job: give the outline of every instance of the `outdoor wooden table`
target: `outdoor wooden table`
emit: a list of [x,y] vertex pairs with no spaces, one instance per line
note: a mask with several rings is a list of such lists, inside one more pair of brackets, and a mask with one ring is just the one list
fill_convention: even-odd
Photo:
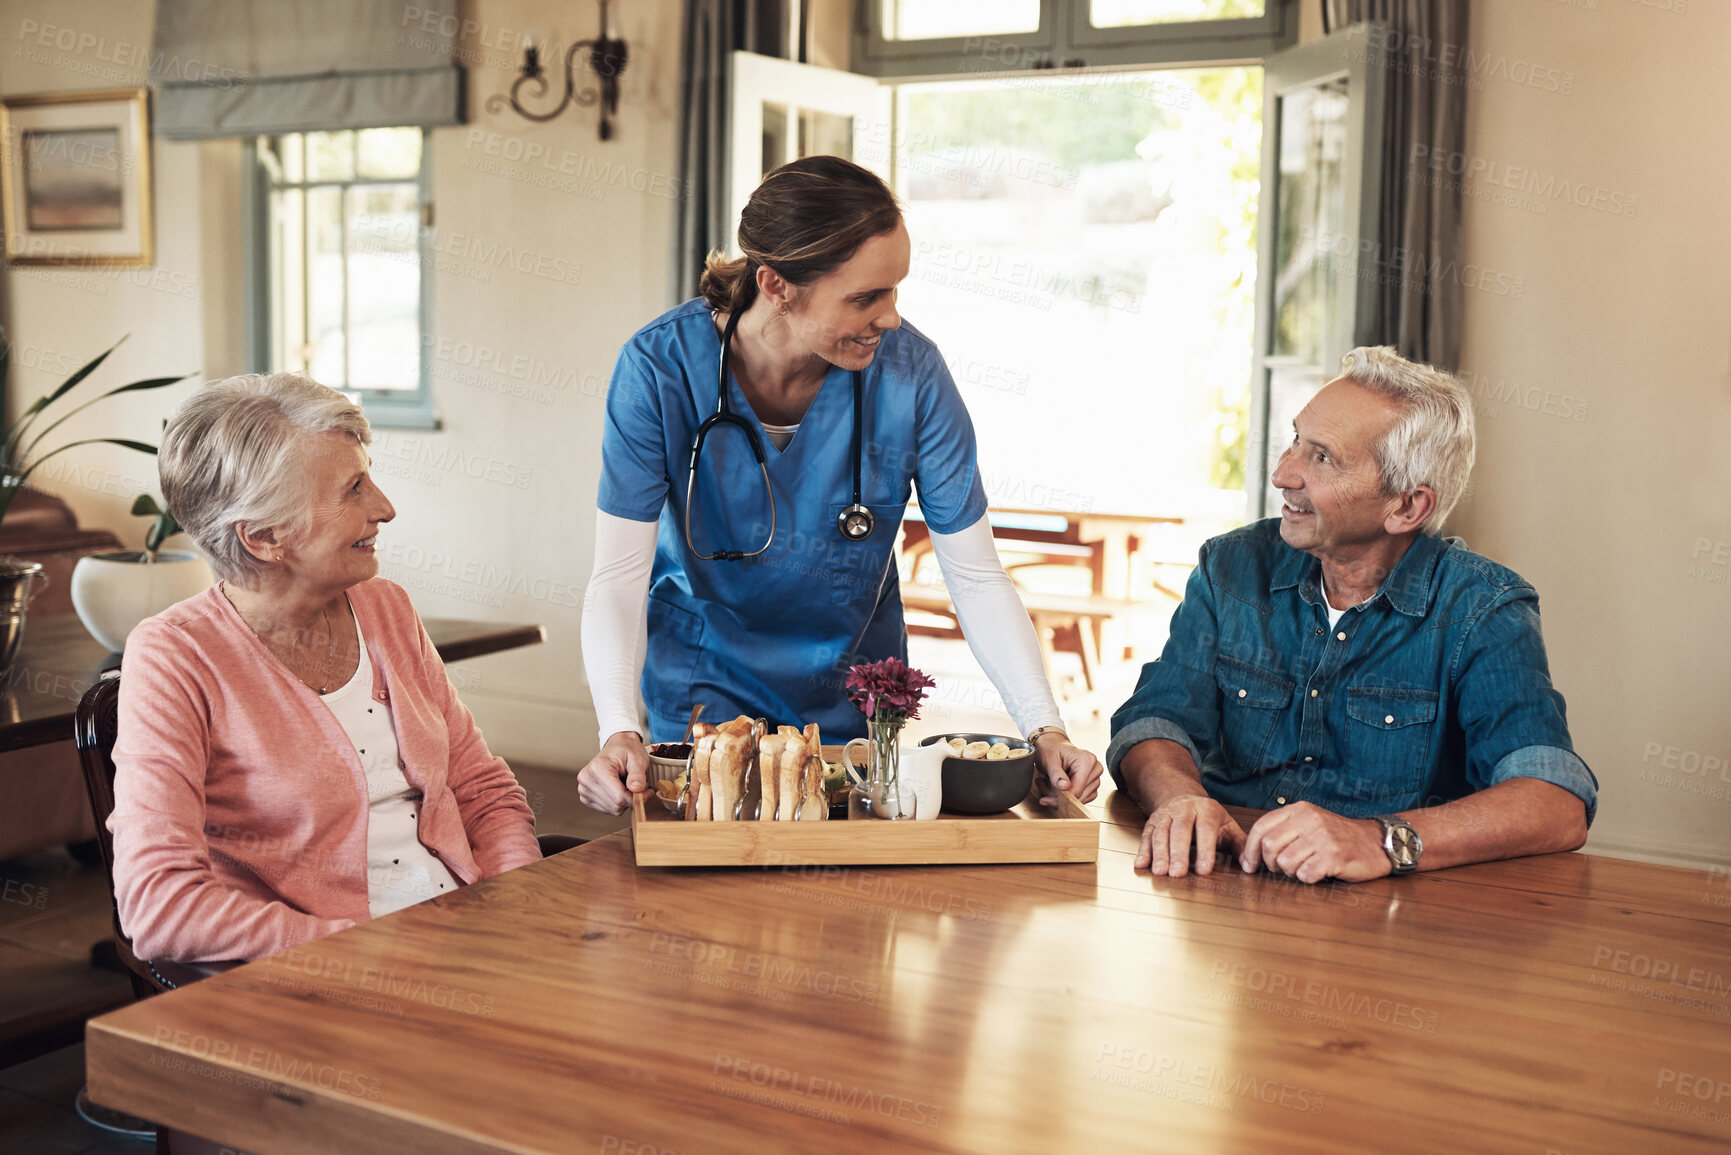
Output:
[[1570,853],[1364,883],[1306,886],[1271,875],[1153,878],[1130,867],[1141,816],[1124,797],[1106,794],[1098,864],[927,868],[635,869],[625,833],[92,1021],[86,1043],[94,1099],[253,1152],[348,1152],[1175,1151],[1722,1152],[1731,1138],[1731,887],[1727,876]]

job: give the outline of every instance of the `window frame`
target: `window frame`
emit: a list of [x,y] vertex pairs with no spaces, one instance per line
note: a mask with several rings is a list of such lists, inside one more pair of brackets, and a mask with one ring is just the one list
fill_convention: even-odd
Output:
[[[271,221],[270,196],[278,188],[350,187],[410,183],[409,178],[303,181],[277,185],[272,182],[260,158],[256,139],[248,138],[243,145],[243,212],[245,305],[244,310],[244,345],[248,371],[264,373],[279,370],[271,361],[276,302],[271,277],[269,226]],[[418,386],[413,390],[369,390],[339,387],[341,391],[355,399],[375,428],[434,430],[442,427],[434,407],[429,349],[431,345],[433,280],[432,223],[432,134],[422,127],[422,150],[416,185],[420,220],[417,235],[420,281],[418,318]]]
[[1263,17],[1149,24],[1119,28],[1094,28],[1090,22],[1091,0],[1041,0],[1040,26],[1036,32],[923,40],[892,40],[885,37],[882,22],[883,0],[856,0],[851,70],[884,80],[957,79],[973,75],[1013,75],[1074,68],[1183,67],[1256,63],[1296,43],[1299,19],[1296,0],[1267,0]]

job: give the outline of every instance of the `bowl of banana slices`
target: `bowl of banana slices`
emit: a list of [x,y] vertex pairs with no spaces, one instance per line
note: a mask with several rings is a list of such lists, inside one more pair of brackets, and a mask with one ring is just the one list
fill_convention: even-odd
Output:
[[1032,746],[1022,739],[996,735],[969,733],[931,736],[922,741],[921,745],[945,743],[952,751],[941,764],[943,811],[973,815],[995,814],[1008,810],[1027,797],[1033,782],[1035,761]]

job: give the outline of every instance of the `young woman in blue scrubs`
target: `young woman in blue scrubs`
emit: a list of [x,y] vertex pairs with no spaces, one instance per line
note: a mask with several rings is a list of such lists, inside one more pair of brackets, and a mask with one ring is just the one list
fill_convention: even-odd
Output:
[[897,529],[914,489],[965,636],[1056,787],[1087,801],[1097,793],[1102,768],[1092,755],[1068,743],[1029,620],[993,546],[971,422],[940,352],[896,313],[896,287],[910,271],[910,243],[894,194],[872,173],[840,158],[812,156],[769,173],[741,214],[738,260],[711,255],[696,298],[641,329],[623,348],[608,392],[594,568],[583,618],[583,652],[604,746],[579,776],[580,796],[592,808],[618,814],[644,786],[647,757],[637,695],[647,708],[649,741],[677,741],[696,702],[716,721],[743,714],[797,727],[815,721],[831,741],[865,733],[864,719],[843,693],[846,668],[858,662],[906,656],[906,636],[894,551]]

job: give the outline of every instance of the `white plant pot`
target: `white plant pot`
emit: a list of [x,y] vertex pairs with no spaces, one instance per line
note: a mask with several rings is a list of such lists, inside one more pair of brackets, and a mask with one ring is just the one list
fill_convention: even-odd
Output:
[[128,635],[139,622],[210,587],[213,576],[202,556],[184,551],[159,551],[155,563],[145,563],[143,550],[93,553],[78,559],[70,581],[71,600],[82,623],[95,638],[115,652],[123,650]]

